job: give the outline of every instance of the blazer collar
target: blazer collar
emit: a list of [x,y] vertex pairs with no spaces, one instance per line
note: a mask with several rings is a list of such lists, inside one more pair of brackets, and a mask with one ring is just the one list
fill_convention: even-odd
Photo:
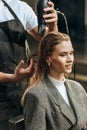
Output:
[[[74,125],[76,123],[76,119],[77,118],[73,117],[74,113],[71,107],[67,105],[65,101],[61,95],[58,91],[56,87],[54,85],[49,79],[46,75],[44,79],[47,89],[48,89],[48,92],[50,96],[51,100],[53,100],[54,101],[56,105],[58,105],[62,114]],[[68,95],[73,98],[75,96],[72,95]],[[72,103],[72,100],[71,101]]]

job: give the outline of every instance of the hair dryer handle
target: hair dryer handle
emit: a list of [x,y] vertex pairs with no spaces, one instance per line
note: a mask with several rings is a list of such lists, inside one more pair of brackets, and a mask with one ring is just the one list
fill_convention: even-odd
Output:
[[44,21],[43,15],[45,14],[44,9],[44,8],[48,7],[48,3],[47,5],[48,1],[49,0],[37,0],[36,5],[36,10],[38,21],[38,34],[42,36],[44,35],[46,26],[45,19]]

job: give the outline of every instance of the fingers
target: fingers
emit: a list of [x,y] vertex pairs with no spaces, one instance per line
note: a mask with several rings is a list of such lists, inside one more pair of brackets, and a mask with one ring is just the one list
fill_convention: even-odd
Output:
[[48,8],[44,8],[44,11],[48,14],[56,12],[55,11],[53,7],[46,7]]
[[44,8],[45,13],[46,12],[44,16],[43,14],[43,18],[44,18],[46,23],[48,24],[49,23],[56,22],[58,19],[57,12],[54,8],[54,4],[52,2],[48,2],[49,6],[46,8]]
[[57,21],[58,17],[57,19],[56,11],[55,13],[51,13],[43,16],[45,20],[46,23],[51,23]]
[[31,77],[33,75],[34,71],[34,64],[33,59],[30,59],[30,63],[28,67],[26,68],[26,72],[28,75],[28,77]]
[[48,7],[44,8],[45,13],[46,12],[50,12],[48,13],[54,12],[55,8],[54,10],[54,4],[52,2],[48,2]]
[[48,3],[49,6],[54,8],[54,3],[49,0]]
[[16,69],[18,70],[23,67],[24,63],[24,61],[22,59],[17,66]]
[[18,76],[19,73],[21,79],[21,77],[22,77],[26,78],[27,76],[32,74],[33,68],[34,68],[33,59],[30,59],[30,63],[26,68],[22,66],[24,66],[24,62],[25,61],[21,60],[16,68],[15,72]]
[[30,63],[28,67],[26,68],[30,70],[33,68],[33,59],[31,57],[30,62]]

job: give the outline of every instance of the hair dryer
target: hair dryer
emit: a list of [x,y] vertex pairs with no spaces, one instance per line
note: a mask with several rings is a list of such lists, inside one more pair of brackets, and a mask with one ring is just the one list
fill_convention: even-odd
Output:
[[48,6],[47,2],[50,0],[37,0],[36,5],[36,10],[38,21],[38,34],[41,36],[43,36],[45,31],[46,25],[45,21],[43,17],[43,16],[45,13],[43,9],[47,7]]

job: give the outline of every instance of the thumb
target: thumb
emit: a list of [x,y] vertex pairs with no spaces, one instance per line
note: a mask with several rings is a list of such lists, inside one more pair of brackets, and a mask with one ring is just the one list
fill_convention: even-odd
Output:
[[17,71],[18,70],[23,67],[24,63],[24,61],[22,59],[17,66],[16,69],[17,67]]

